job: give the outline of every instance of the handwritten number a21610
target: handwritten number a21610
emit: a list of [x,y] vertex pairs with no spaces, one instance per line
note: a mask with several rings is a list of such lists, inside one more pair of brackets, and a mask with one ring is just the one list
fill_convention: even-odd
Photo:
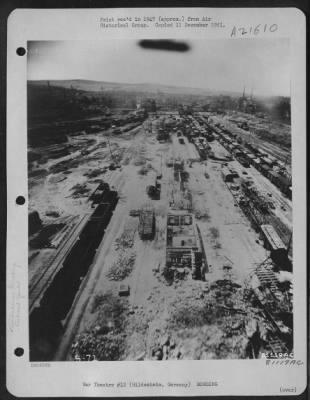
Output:
[[235,25],[233,28],[230,37],[235,37],[239,34],[242,36],[249,34],[250,35],[257,35],[261,33],[262,32],[268,32],[272,33],[278,30],[278,25],[276,24],[269,25],[265,24],[263,26],[259,24],[254,27],[249,27],[249,29],[245,29],[244,27],[239,27],[238,29]]

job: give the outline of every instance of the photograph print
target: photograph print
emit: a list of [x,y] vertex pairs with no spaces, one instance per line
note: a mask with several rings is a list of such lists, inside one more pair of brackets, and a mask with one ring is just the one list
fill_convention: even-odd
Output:
[[153,40],[29,41],[27,51],[27,72],[28,220],[28,269],[30,361],[134,361],[258,359],[275,354],[293,352],[293,313],[291,121],[290,66],[290,41],[282,38],[242,39]]

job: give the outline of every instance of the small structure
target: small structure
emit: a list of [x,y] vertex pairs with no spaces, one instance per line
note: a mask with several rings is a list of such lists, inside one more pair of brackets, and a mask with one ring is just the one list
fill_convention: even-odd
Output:
[[238,173],[234,168],[230,167],[228,167],[229,171],[230,171],[234,178],[239,178],[239,174]]
[[130,294],[130,286],[122,283],[119,286],[119,290],[118,292],[119,296],[129,296]]
[[234,180],[234,175],[227,167],[223,167],[222,170],[222,177],[224,181],[224,182],[228,183],[226,182],[233,182]]
[[270,255],[277,265],[277,266],[285,268],[287,264],[287,249],[285,245],[272,225],[261,225],[261,231],[263,238],[265,247],[270,250]]
[[263,234],[266,247],[267,247],[271,250],[277,251],[276,250],[286,249],[286,248],[283,242],[277,233],[272,225],[262,225],[261,228]]

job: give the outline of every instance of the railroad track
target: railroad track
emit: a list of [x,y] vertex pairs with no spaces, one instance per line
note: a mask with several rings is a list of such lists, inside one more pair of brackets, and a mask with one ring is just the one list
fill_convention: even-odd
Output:
[[29,309],[30,313],[33,311],[39,301],[41,296],[49,285],[55,276],[62,266],[62,264],[66,257],[69,252],[75,243],[78,236],[88,219],[89,215],[87,214],[83,216],[75,227],[73,232],[69,230],[66,236],[66,240],[64,240],[61,246],[57,251],[55,255],[51,258],[47,266],[44,271],[36,281],[35,283],[30,286],[29,291]]
[[[247,142],[250,143],[257,145],[260,147],[271,156],[275,157],[279,160],[286,163],[287,165],[291,158],[291,151],[287,151],[280,149],[276,146],[272,144],[267,144],[262,142],[259,138],[255,137],[255,141],[254,139],[251,135],[247,134]],[[218,132],[221,136],[222,132],[222,131],[217,129],[216,127],[211,125],[207,122],[206,124],[210,129],[218,134]],[[239,132],[238,134],[240,138],[240,135],[244,138],[245,133],[240,134]],[[224,146],[226,150],[230,152],[231,151]],[[289,171],[290,173],[290,168]]]

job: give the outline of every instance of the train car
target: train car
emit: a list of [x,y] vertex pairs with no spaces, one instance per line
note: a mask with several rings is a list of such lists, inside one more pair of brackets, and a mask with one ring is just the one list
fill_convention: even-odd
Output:
[[259,167],[259,169],[263,176],[264,175],[266,177],[268,177],[269,176],[270,168],[267,164],[263,163],[261,163]]
[[291,179],[285,176],[279,175],[277,180],[276,183],[276,184],[281,191],[287,196],[291,198],[292,194],[292,192]]
[[263,163],[267,165],[271,168],[275,165],[274,159],[273,161],[271,158],[267,157],[262,157],[261,159]]
[[248,161],[250,164],[253,164],[253,160],[257,157],[253,154],[248,152],[246,152],[245,151],[244,156]]
[[243,167],[248,168],[250,167],[249,161],[244,157],[239,157],[238,160]]
[[292,190],[291,179],[276,172],[272,170],[268,172],[268,176],[269,180],[282,191],[282,193],[286,195],[287,197],[291,199],[292,197]]
[[276,172],[274,170],[270,170],[268,174],[268,177],[270,181],[276,185],[276,183],[280,175]]

